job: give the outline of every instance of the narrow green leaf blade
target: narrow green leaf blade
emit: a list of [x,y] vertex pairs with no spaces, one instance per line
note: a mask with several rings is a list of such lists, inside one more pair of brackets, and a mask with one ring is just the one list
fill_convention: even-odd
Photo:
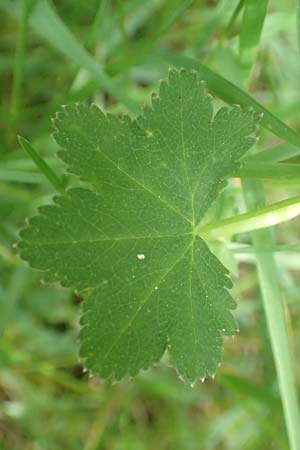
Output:
[[300,60],[300,0],[295,0],[296,8],[296,24],[297,32],[298,48],[298,52],[299,62]]
[[276,163],[259,162],[259,164],[253,159],[248,161],[243,162],[240,168],[236,172],[231,175],[234,177],[248,178],[265,179],[278,179],[282,178],[287,179],[300,179],[300,164]]
[[[253,243],[256,251],[257,270],[261,288],[262,300],[266,318],[278,379],[279,388],[281,396],[289,440],[291,450],[297,450],[300,446],[300,428],[299,430],[300,415],[298,403],[293,360],[290,347],[289,339],[280,289],[277,264],[273,254],[269,252],[264,252],[264,247],[270,247],[274,245],[271,231],[269,229],[255,230],[252,234]],[[249,209],[265,206],[265,198],[262,186],[259,181],[244,181],[243,185],[245,200]]]
[[[61,53],[80,68],[87,70],[103,89],[110,93],[116,99],[128,107],[129,110],[137,112],[137,104],[125,94],[105,72],[97,60],[92,56],[88,52],[80,43],[63,22],[60,18],[51,4],[48,0],[39,0],[34,3],[30,12],[29,23],[33,30],[37,33],[55,49]],[[0,6],[9,13],[18,17],[20,12],[16,6],[11,4],[11,2],[3,0]]]
[[253,162],[260,163],[256,165],[259,166],[261,162],[264,163],[272,163],[284,161],[299,155],[300,153],[300,148],[290,144],[284,143],[257,153],[252,154],[246,157],[245,161],[249,162]]
[[62,182],[55,173],[46,162],[44,159],[42,159],[35,149],[31,145],[28,140],[21,136],[18,136],[18,139],[21,146],[29,155],[35,163],[40,170],[59,193],[64,193],[64,186]]
[[267,11],[268,4],[268,0],[245,0],[244,10],[240,33],[240,55],[242,64],[246,66],[249,70],[256,58],[257,47],[259,43],[262,30]]

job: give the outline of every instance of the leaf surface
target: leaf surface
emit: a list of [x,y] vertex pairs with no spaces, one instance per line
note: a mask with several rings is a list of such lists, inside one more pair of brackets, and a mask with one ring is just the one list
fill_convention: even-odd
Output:
[[80,290],[90,288],[90,294],[84,302],[80,336],[81,352],[89,369],[103,377],[112,376],[119,379],[127,374],[134,375],[140,370],[160,360],[167,347],[171,361],[183,378],[190,382],[214,374],[220,361],[223,344],[222,335],[232,336],[237,327],[231,311],[236,306],[227,289],[232,286],[227,271],[197,234],[198,227],[207,211],[225,185],[226,179],[239,165],[238,160],[253,144],[257,119],[251,111],[242,111],[237,107],[220,109],[214,117],[212,102],[196,72],[178,71],[172,70],[167,81],[161,83],[159,94],[152,97],[152,104],[135,121],[126,116],[121,118],[105,114],[95,106],[73,105],[65,107],[55,118],[55,138],[62,149],[59,154],[70,170],[90,185],[90,189],[73,188],[53,200],[55,204],[41,207],[38,216],[31,219],[29,227],[22,232],[21,255],[34,267],[43,271],[47,282],[57,281]]

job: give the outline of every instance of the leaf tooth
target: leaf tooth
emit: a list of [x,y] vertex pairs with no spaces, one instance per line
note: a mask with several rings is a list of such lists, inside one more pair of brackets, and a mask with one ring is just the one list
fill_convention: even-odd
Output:
[[167,80],[163,80],[160,85],[159,91],[159,95],[160,99],[164,99],[163,98],[168,96],[169,92],[169,86],[170,88],[169,81]]
[[191,380],[192,379],[189,379],[175,367],[176,372],[179,379],[186,385],[188,385],[192,388],[194,388],[199,379],[202,383],[206,380],[207,376],[206,372],[203,373],[205,374],[202,374]]
[[152,110],[158,109],[157,108],[160,102],[160,98],[158,94],[154,93],[151,96],[151,102]]
[[182,68],[178,70],[176,69],[171,69],[169,70],[168,79],[169,85],[171,85],[178,80],[179,74],[182,69]]
[[[93,376],[97,375],[102,379],[109,379],[114,385],[124,379],[131,379],[135,377],[140,373],[149,370],[150,367],[157,366],[161,359],[161,357],[150,361],[145,361],[142,367],[130,368],[119,370],[118,372],[115,370],[110,371],[109,373],[100,367],[94,367],[92,359],[90,353],[87,357],[84,353],[84,346],[81,340],[81,335],[84,327],[88,327],[88,323],[83,323],[83,319],[84,315],[81,315],[80,321],[81,329],[79,335],[79,340],[81,343],[79,351],[79,355],[81,360],[87,371],[93,375]],[[87,341],[87,337],[85,337],[85,344]],[[89,341],[92,342],[92,339]]]
[[170,75],[172,76],[176,74],[177,72],[178,74],[178,69],[173,68],[169,68],[168,71],[169,77]]
[[91,106],[92,111],[98,115],[100,115],[98,116],[104,119],[106,115],[104,111],[100,108],[99,107],[96,103],[92,102],[90,106]]

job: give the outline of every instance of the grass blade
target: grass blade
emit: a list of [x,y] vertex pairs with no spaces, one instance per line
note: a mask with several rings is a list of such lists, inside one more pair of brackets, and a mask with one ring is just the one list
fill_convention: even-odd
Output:
[[[29,24],[34,30],[38,34],[50,44],[55,49],[65,56],[79,67],[87,70],[103,89],[110,93],[116,99],[125,105],[130,111],[137,112],[139,108],[136,103],[125,94],[110,78],[105,72],[100,65],[85,49],[78,41],[56,13],[51,4],[46,0],[38,0],[30,13]],[[19,11],[11,6],[9,1],[1,0],[0,6],[9,13],[14,15],[19,16]]]
[[101,87],[126,106],[133,111],[137,111],[137,104],[132,100],[121,90],[116,85],[108,76],[97,61],[87,52],[61,20],[47,0],[39,0],[31,15],[30,23],[34,30],[50,43],[52,47],[58,50],[80,67],[86,69],[99,83]]
[[0,181],[3,182],[18,183],[35,184],[42,183],[44,179],[42,175],[38,173],[18,170],[16,170],[0,169]]
[[246,70],[249,71],[256,58],[257,50],[263,26],[267,11],[268,4],[268,0],[245,0],[244,12],[240,32],[240,59]]
[[29,12],[29,5],[28,0],[22,0],[22,10],[20,24],[20,29],[18,34],[18,38],[16,44],[15,59],[12,91],[10,108],[13,119],[16,116],[20,106],[21,97],[22,79],[24,63],[25,53],[25,44],[26,38],[27,24]]
[[[296,384],[292,357],[289,342],[278,278],[278,271],[274,257],[272,253],[261,251],[265,246],[273,246],[272,232],[268,229],[253,231],[252,236],[254,246],[258,251],[256,255],[257,267],[266,319],[270,337],[272,350],[275,362],[286,424],[291,450],[299,450],[300,446],[300,417],[297,399]],[[256,181],[244,181],[243,184],[245,200],[248,208],[251,209],[260,207],[265,204],[264,194],[260,182]]]
[[296,23],[297,35],[298,45],[299,63],[300,61],[300,0],[295,0],[296,6]]
[[61,181],[53,171],[43,159],[39,155],[36,151],[26,139],[20,136],[19,135],[18,139],[21,146],[29,155],[35,163],[40,170],[54,187],[59,193],[63,194],[65,190],[63,185]]
[[300,155],[300,150],[299,148],[289,144],[282,144],[276,146],[254,154],[247,156],[244,161],[251,162],[268,162],[270,163],[281,162]]
[[163,53],[160,58],[178,68],[184,67],[197,70],[202,78],[206,83],[210,91],[229,104],[238,104],[244,107],[251,107],[257,112],[262,114],[261,125],[282,139],[296,146],[300,147],[300,135],[298,134],[279,119],[249,95],[235,85],[193,58],[181,55],[175,55],[168,53]]
[[281,178],[288,179],[296,179],[300,180],[300,164],[276,163],[270,163],[258,162],[260,163],[249,161],[242,163],[240,168],[236,172],[231,175],[234,177],[246,178],[265,179],[277,179]]
[[260,253],[258,252],[295,252],[293,251],[299,252],[300,250],[300,244],[288,244],[286,245],[274,245],[271,247],[266,247],[266,246],[262,249],[257,249],[255,248],[256,247],[244,245],[246,246],[233,247],[229,249],[235,254]]
[[232,31],[238,17],[244,5],[245,1],[246,0],[239,0],[239,1],[234,10],[229,21],[220,38],[220,42],[223,42],[226,37],[229,36]]
[[155,36],[155,40],[157,40],[168,31],[171,27],[184,13],[192,4],[194,0],[184,0],[183,2],[179,2],[179,4],[169,16],[167,22],[163,23],[161,27],[158,31]]

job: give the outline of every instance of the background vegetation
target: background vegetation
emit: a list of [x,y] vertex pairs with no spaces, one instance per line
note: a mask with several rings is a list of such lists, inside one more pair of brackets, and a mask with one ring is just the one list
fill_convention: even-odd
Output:
[[[245,1],[117,0],[58,0],[51,3],[45,0],[0,1],[0,75],[1,97],[0,120],[0,333],[0,450],[188,450],[213,449],[274,450],[289,449],[276,372],[270,342],[259,286],[268,278],[282,296],[293,359],[295,378],[299,378],[300,293],[299,218],[283,223],[264,235],[254,235],[240,233],[215,245],[214,249],[232,271],[235,283],[234,294],[239,304],[236,316],[241,330],[234,340],[228,339],[225,346],[224,361],[215,379],[197,383],[193,389],[179,380],[167,360],[132,380],[125,380],[115,385],[87,376],[77,356],[78,319],[81,297],[58,286],[42,286],[39,273],[29,270],[19,259],[14,245],[18,240],[18,231],[37,208],[53,195],[54,189],[17,142],[18,133],[28,138],[40,154],[68,186],[75,183],[71,176],[63,175],[63,166],[55,157],[56,145],[51,136],[51,118],[61,105],[77,101],[93,101],[111,112],[136,111],[139,105],[149,101],[150,96],[175,60],[180,67],[185,65],[184,55],[194,58],[247,92],[284,122],[299,130],[300,78],[299,53],[297,47],[296,8],[293,0],[258,1],[254,11],[245,7]],[[299,148],[262,129],[256,151],[269,150],[253,157],[254,171],[270,169],[271,173],[263,182],[267,204],[299,195]],[[214,221],[246,211],[243,192],[250,210],[262,205],[261,185],[247,179],[241,186],[240,178],[233,178],[210,215]],[[284,159],[295,166],[285,175],[259,163],[275,163]],[[259,244],[267,239],[270,248],[264,260],[260,259]],[[255,253],[261,263],[260,280],[257,275]],[[273,263],[272,254],[276,255],[277,267]]]

